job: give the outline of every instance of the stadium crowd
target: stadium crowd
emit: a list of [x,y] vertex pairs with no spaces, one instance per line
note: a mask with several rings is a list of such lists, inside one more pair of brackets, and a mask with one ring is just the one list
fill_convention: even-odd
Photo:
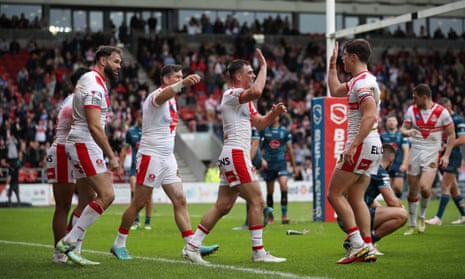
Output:
[[[0,47],[2,58],[0,65],[0,158],[6,158],[8,136],[15,136],[19,141],[19,149],[23,156],[24,167],[43,168],[45,154],[54,137],[53,126],[56,121],[58,107],[71,88],[69,77],[71,72],[81,66],[91,66],[97,45],[116,43],[112,38],[106,38],[99,33],[86,33],[64,39],[60,46],[38,47],[34,40],[22,46],[13,38],[3,38]],[[177,36],[151,33],[139,39],[136,56],[138,61],[125,61],[120,80],[111,89],[112,119],[107,129],[113,150],[119,152],[127,130],[131,125],[150,89],[149,84],[140,82],[138,75],[139,65],[146,71],[156,86],[160,85],[160,71],[163,65],[175,63],[184,65],[184,73],[198,73],[202,78],[202,82],[192,88],[187,88],[178,98],[181,115],[192,131],[203,131],[212,130],[221,138],[221,113],[219,106],[222,93],[227,83],[226,66],[233,58],[251,59],[257,43],[252,35],[258,27],[262,33],[267,23],[258,23],[248,28],[240,27],[238,32],[230,31],[235,37],[231,46],[219,40],[203,42],[199,47],[181,42]],[[311,156],[311,120],[310,111],[312,98],[326,96],[326,56],[324,46],[317,40],[310,40],[305,44],[291,44],[284,38],[275,44],[260,45],[268,63],[267,83],[262,98],[258,101],[257,108],[262,113],[266,113],[273,103],[280,101],[288,105],[286,124],[292,133],[297,164],[302,166]],[[447,95],[452,101],[454,110],[464,115],[465,108],[465,49],[458,49],[441,52],[431,50],[422,52],[410,48],[394,52],[387,48],[376,61],[381,62],[369,64],[369,68],[376,76],[382,88],[383,96],[380,126],[387,115],[395,114],[401,123],[404,113],[410,104],[413,85],[423,82],[428,83],[433,91],[433,101]],[[191,22],[184,30],[187,34],[218,33],[229,34],[225,26],[236,25],[227,21],[222,24],[207,24],[211,21],[203,16],[200,20],[193,20],[196,30],[192,32]],[[288,20],[276,18],[272,27],[281,22],[283,28],[293,34],[299,32],[288,26]],[[26,63],[12,72],[5,60],[21,61],[20,56]],[[342,76],[340,80],[349,80],[348,76]],[[258,70],[258,64],[255,60],[253,66]]]

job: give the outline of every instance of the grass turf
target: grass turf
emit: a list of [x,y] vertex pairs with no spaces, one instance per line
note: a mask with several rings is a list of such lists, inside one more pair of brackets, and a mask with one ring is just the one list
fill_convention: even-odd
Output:
[[[452,201],[445,212],[442,226],[427,226],[426,233],[409,236],[403,236],[404,227],[379,242],[379,249],[386,254],[378,257],[377,263],[358,263],[347,265],[337,265],[336,261],[344,255],[342,244],[344,234],[335,223],[313,222],[311,218],[312,205],[308,203],[289,203],[289,214],[291,225],[281,225],[279,221],[279,204],[275,205],[276,223],[266,227],[264,231],[264,240],[266,249],[276,256],[288,258],[287,262],[278,264],[252,263],[250,259],[251,255],[250,240],[248,231],[233,231],[232,227],[242,225],[245,212],[245,204],[237,204],[230,213],[220,221],[204,242],[206,246],[217,242],[221,247],[217,253],[205,258],[213,264],[208,267],[193,265],[182,259],[180,254],[184,243],[174,221],[171,205],[154,205],[151,232],[143,229],[131,231],[127,243],[128,250],[135,259],[128,261],[118,261],[108,252],[115,238],[121,216],[127,206],[113,205],[105,213],[88,231],[85,238],[83,255],[92,260],[102,262],[99,266],[80,267],[73,265],[59,265],[51,263],[53,238],[51,231],[52,207],[18,208],[0,208],[0,217],[2,228],[0,232],[0,273],[2,278],[207,278],[346,278],[463,278],[465,274],[464,264],[465,250],[465,225],[448,225],[459,216]],[[212,205],[190,204],[189,209],[194,229],[201,217]],[[310,232],[305,235],[285,235],[288,229],[302,230],[306,229]],[[437,209],[438,201],[434,200],[430,204],[427,217],[432,217]]]

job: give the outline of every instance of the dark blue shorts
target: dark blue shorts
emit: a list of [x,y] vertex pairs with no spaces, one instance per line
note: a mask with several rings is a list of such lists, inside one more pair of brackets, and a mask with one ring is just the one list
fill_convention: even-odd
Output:
[[462,157],[460,152],[452,152],[449,159],[449,163],[446,169],[444,169],[444,172],[451,173],[458,175],[458,172],[461,166]]
[[134,162],[132,165],[131,163],[131,168],[129,173],[129,177],[134,176],[136,176],[136,165]]
[[396,166],[392,165],[389,169],[389,176],[392,178],[398,177],[399,178],[405,178],[405,172],[401,172],[400,169],[399,171],[400,165]]
[[274,180],[282,176],[290,176],[290,174],[287,169],[286,161],[282,162],[266,162],[268,163],[268,167],[261,172],[263,179],[266,181]]

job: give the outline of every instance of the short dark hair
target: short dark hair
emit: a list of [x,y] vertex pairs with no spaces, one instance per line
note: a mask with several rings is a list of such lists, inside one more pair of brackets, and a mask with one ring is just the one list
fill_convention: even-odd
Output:
[[448,97],[441,97],[438,102],[440,105],[444,105],[452,102],[450,100]]
[[122,51],[120,48],[113,46],[106,45],[103,45],[99,46],[95,54],[95,57],[94,62],[96,62],[102,57],[110,57],[113,52],[117,52],[118,54],[122,55]]
[[347,53],[354,54],[356,54],[361,62],[368,63],[369,60],[371,56],[371,47],[368,41],[367,40],[358,38],[359,39],[354,39],[347,42],[344,47]]
[[75,87],[78,81],[81,77],[81,76],[90,71],[92,71],[89,68],[85,67],[81,67],[77,69],[70,75],[70,80],[73,86],[74,87]]
[[432,96],[432,92],[430,88],[427,84],[423,83],[421,83],[414,87],[413,92],[417,94],[419,96],[425,96],[431,98]]
[[178,64],[168,64],[163,67],[160,74],[161,80],[163,80],[163,77],[171,75],[173,73],[181,71],[183,68],[184,67]]
[[382,145],[383,150],[383,154],[387,154],[390,153],[395,154],[395,152],[396,152],[394,148],[391,144],[386,143]]
[[229,75],[232,80],[233,78],[233,76],[238,72],[245,66],[250,64],[251,63],[246,60],[240,59],[235,59],[237,60],[233,60],[228,66],[228,68],[227,70]]

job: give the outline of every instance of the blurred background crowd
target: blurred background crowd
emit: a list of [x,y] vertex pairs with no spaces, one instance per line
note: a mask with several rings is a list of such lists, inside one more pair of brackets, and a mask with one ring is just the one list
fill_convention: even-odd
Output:
[[[164,65],[176,63],[184,65],[184,73],[198,73],[202,78],[202,82],[193,88],[187,88],[178,97],[178,104],[181,117],[191,131],[211,131],[222,139],[220,101],[227,84],[226,66],[233,59],[239,58],[251,60],[257,70],[258,65],[253,56],[256,47],[260,47],[268,61],[268,81],[262,97],[257,104],[258,111],[265,113],[275,102],[284,102],[288,107],[288,114],[282,120],[292,133],[296,161],[299,166],[307,165],[311,158],[311,99],[326,95],[326,53],[323,34],[313,34],[303,41],[290,42],[285,35],[273,44],[262,44],[253,34],[271,34],[296,35],[300,33],[285,17],[268,18],[262,22],[257,21],[252,25],[238,23],[233,17],[227,17],[225,21],[218,19],[212,20],[204,15],[199,19],[194,18],[178,32],[188,35],[203,34],[224,34],[232,36],[232,41],[208,40],[195,44],[189,44],[174,34],[161,34],[151,31],[138,39],[132,58],[125,59],[120,79],[111,89],[112,114],[107,129],[113,150],[119,152],[127,130],[134,122],[135,116],[146,96],[160,84],[160,70]],[[13,37],[0,38],[0,158],[4,167],[14,147],[24,167],[40,170],[23,173],[22,182],[34,182],[43,178],[40,171],[45,165],[45,154],[54,138],[54,128],[59,107],[63,100],[72,90],[69,78],[71,72],[81,66],[92,67],[96,46],[103,44],[133,44],[126,35],[138,29],[144,29],[149,23],[136,17],[125,30],[119,27],[118,38],[114,34],[106,36],[100,32],[78,33],[67,37],[58,44],[40,47],[34,39],[22,45]],[[433,101],[445,95],[452,100],[454,110],[463,115],[465,111],[465,48],[441,50],[396,49],[387,47],[376,53],[368,67],[378,78],[383,94],[379,128],[383,130],[383,120],[389,115],[397,115],[400,124],[407,108],[411,103],[411,91],[413,86],[421,82],[429,83],[433,91]],[[425,32],[417,36],[399,31],[388,35],[386,31],[364,34],[365,37],[388,36],[403,38],[417,37],[428,40],[442,39],[465,40],[465,34],[457,34],[452,28],[449,33],[436,32],[431,36]],[[21,15],[11,18],[1,15],[0,25],[12,28],[40,28],[44,25],[38,20],[30,23]],[[140,71],[145,72],[151,81],[141,82]],[[341,80],[348,79],[341,69]]]

